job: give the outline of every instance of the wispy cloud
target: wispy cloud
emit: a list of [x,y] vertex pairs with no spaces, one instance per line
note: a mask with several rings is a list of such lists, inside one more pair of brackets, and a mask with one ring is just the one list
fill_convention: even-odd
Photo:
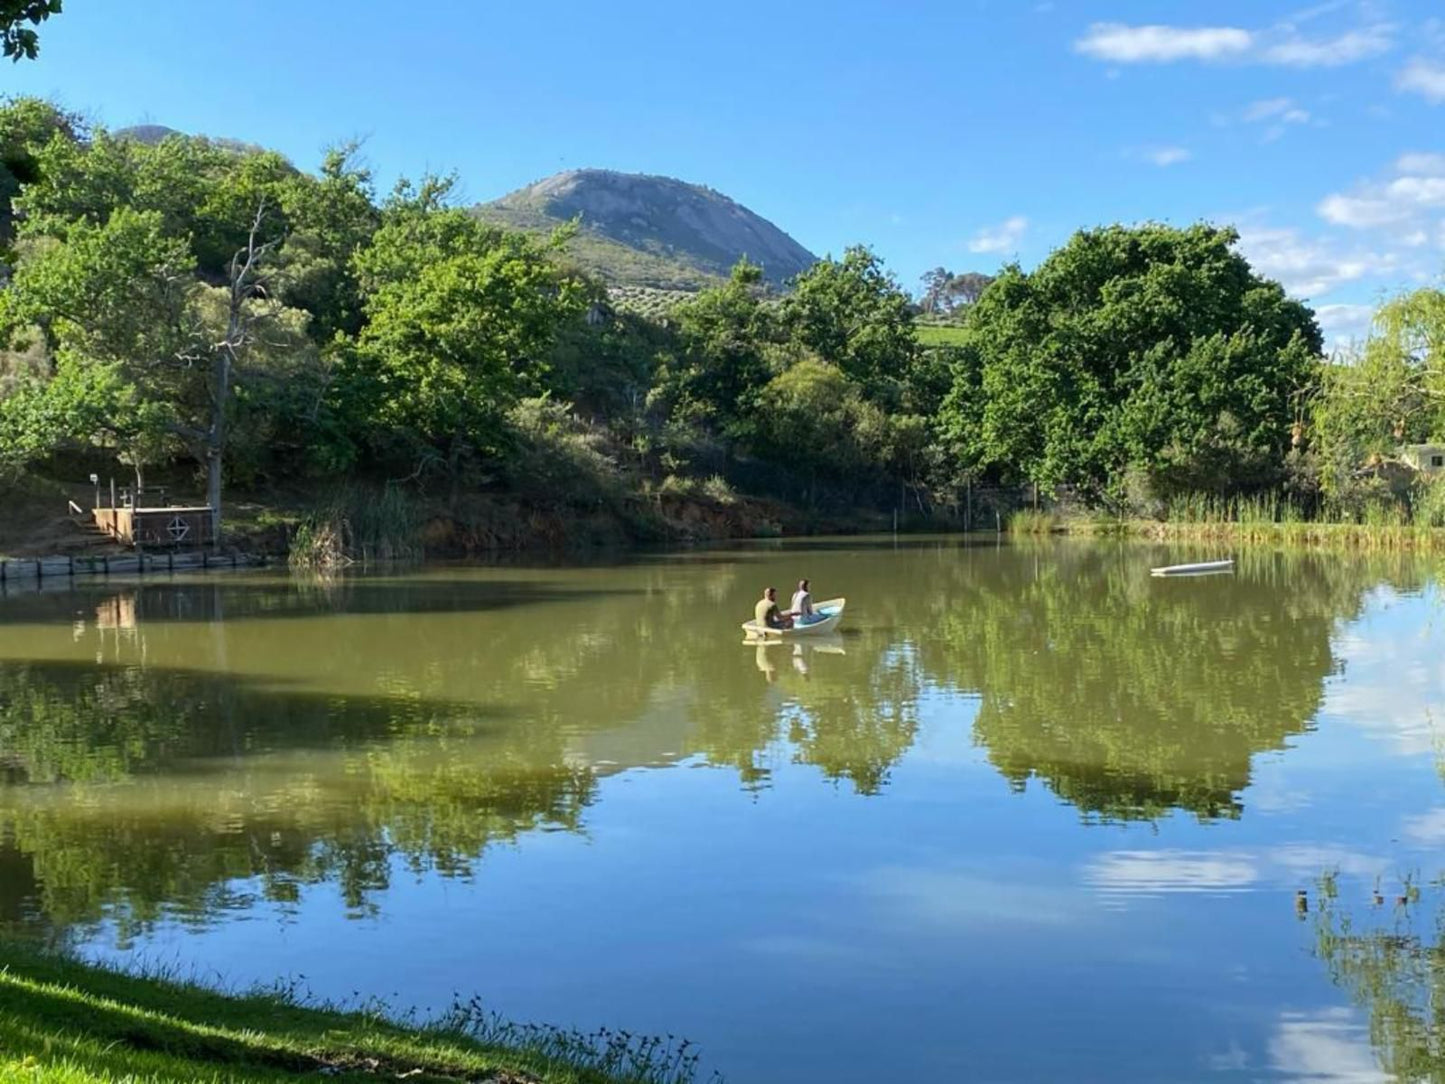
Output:
[[1311,121],[1311,114],[1296,104],[1292,98],[1280,97],[1256,101],[1247,106],[1240,117],[1246,123],[1261,123],[1267,121],[1275,121],[1285,124],[1303,124]]
[[1145,150],[1143,154],[1146,160],[1159,167],[1164,168],[1188,161],[1193,157],[1192,152],[1186,148],[1178,146],[1164,146]]
[[1395,84],[1398,90],[1419,95],[1433,104],[1445,104],[1445,64],[1420,57],[1415,57],[1396,76]]
[[968,250],[975,253],[1003,253],[1015,250],[1028,229],[1028,219],[1023,216],[1013,216],[998,225],[984,228],[974,235],[968,242]]
[[[1339,67],[1381,55],[1394,48],[1396,26],[1377,21],[1330,36],[1306,36],[1297,27],[1304,17],[1266,28],[1254,29],[1233,26],[1191,27],[1151,24],[1094,23],[1074,44],[1075,51],[1091,58],[1117,64],[1170,63],[1183,61],[1252,63],[1299,68]],[[1325,8],[1302,14],[1308,19],[1326,13]]]
[[1356,229],[1390,229],[1398,240],[1414,245],[1425,244],[1445,226],[1445,154],[1416,152],[1402,155],[1395,161],[1392,176],[1358,184],[1348,191],[1328,195],[1316,206],[1317,213],[1331,224]]
[[1094,23],[1075,44],[1075,51],[1093,58],[1118,63],[1165,63],[1187,59],[1210,61],[1243,54],[1253,46],[1253,37],[1248,31],[1231,27],[1186,28],[1163,25],[1130,26],[1116,23]]
[[1394,254],[1343,246],[1331,240],[1305,237],[1298,229],[1243,224],[1240,228],[1240,248],[1258,272],[1280,282],[1291,295],[1306,299],[1325,295],[1337,287],[1374,276],[1388,274],[1399,266]]
[[1340,303],[1321,305],[1315,308],[1316,319],[1328,344],[1343,345],[1362,340],[1369,334],[1375,310],[1373,305]]
[[1347,32],[1331,38],[1311,39],[1296,35],[1291,35],[1264,47],[1260,58],[1266,63],[1292,67],[1306,68],[1343,66],[1384,54],[1393,47],[1395,27],[1389,24],[1377,24],[1372,26]]

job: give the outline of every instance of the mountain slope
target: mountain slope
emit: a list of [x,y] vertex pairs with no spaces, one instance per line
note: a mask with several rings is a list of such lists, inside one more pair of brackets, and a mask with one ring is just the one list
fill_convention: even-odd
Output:
[[780,285],[816,262],[816,257],[776,226],[717,191],[670,178],[603,170],[577,170],[560,173],[475,209],[482,218],[521,229],[541,232],[578,218],[582,227],[568,248],[577,264],[613,284],[692,289],[724,274],[743,256],[762,266],[766,280]]

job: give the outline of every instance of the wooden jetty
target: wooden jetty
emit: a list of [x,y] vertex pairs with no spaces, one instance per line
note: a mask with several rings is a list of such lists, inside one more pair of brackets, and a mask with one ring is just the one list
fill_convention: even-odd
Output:
[[206,551],[179,552],[170,550],[162,552],[141,552],[119,555],[73,555],[32,558],[0,559],[0,586],[72,580],[78,577],[125,575],[230,569],[263,566],[266,562],[264,558],[238,553],[217,554]]

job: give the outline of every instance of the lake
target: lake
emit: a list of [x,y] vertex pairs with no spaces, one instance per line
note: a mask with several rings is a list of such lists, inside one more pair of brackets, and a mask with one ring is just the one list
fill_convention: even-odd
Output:
[[[473,994],[512,1019],[688,1036],[728,1081],[1380,1081],[1445,1073],[1428,999],[1443,982],[1445,808],[1438,726],[1445,712],[1445,631],[1433,564],[1406,557],[1244,552],[1234,576],[1151,579],[1149,565],[1216,555],[1184,548],[930,538],[814,540],[662,554],[560,567],[450,565],[328,580],[264,573],[104,583],[0,599],[0,926],[66,942],[94,960],[164,964],[190,976],[242,986],[283,977],[321,998],[372,998],[433,1011]],[[767,583],[784,596],[806,574],[817,598],[848,596],[842,634],[807,646],[745,646],[738,627]]]

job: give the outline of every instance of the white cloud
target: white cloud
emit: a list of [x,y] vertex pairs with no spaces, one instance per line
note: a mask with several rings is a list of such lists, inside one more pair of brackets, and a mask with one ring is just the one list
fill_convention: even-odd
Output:
[[[1297,104],[1294,100],[1288,97],[1277,97],[1253,102],[1242,111],[1239,118],[1244,124],[1268,124],[1261,136],[1261,142],[1270,143],[1282,138],[1286,133],[1288,126],[1308,124],[1314,119],[1311,113]],[[1228,125],[1229,117],[1219,117],[1217,123]],[[1323,121],[1316,121],[1316,125],[1323,125]]]
[[1151,851],[1120,850],[1105,853],[1092,860],[1082,871],[1082,881],[1104,898],[1120,904],[1133,897],[1151,897],[1180,893],[1230,893],[1254,890],[1263,884],[1288,885],[1311,881],[1330,869],[1355,878],[1371,878],[1386,871],[1387,861],[1333,845],[1293,844],[1256,852],[1244,850],[1193,851],[1166,849]]
[[1395,165],[1396,171],[1402,174],[1412,174],[1426,176],[1445,176],[1445,154],[1435,153],[1406,153],[1399,157]]
[[1246,30],[1230,27],[1183,28],[1160,25],[1131,26],[1115,23],[1094,23],[1074,45],[1076,51],[1096,59],[1120,63],[1165,63],[1184,59],[1215,60],[1247,53],[1253,44],[1253,35]]
[[1355,249],[1345,250],[1326,240],[1306,238],[1296,229],[1250,225],[1240,226],[1240,248],[1257,272],[1281,282],[1290,294],[1303,298],[1319,296],[1343,284],[1354,282],[1372,275],[1387,274],[1396,269],[1397,261],[1393,255]]
[[1089,57],[1115,63],[1169,63],[1182,61],[1254,63],[1299,68],[1338,67],[1382,55],[1394,47],[1395,26],[1379,21],[1327,37],[1306,37],[1297,32],[1296,23],[1326,13],[1322,8],[1295,20],[1264,29],[1254,30],[1238,27],[1186,27],[1155,24],[1134,26],[1118,23],[1094,23],[1074,44],[1075,51]]
[[1380,1069],[1369,1040],[1368,1030],[1356,1021],[1354,1015],[1347,1009],[1328,1009],[1311,1013],[1282,1013],[1276,1033],[1269,1042],[1269,1055],[1275,1072],[1290,1080],[1310,1081],[1316,1084],[1389,1084],[1394,1078]]
[[1381,196],[1362,194],[1357,195],[1331,194],[1323,199],[1316,208],[1318,214],[1332,224],[1355,228],[1370,228],[1391,225],[1409,216],[1406,209]]
[[1377,24],[1372,26],[1350,31],[1333,38],[1312,40],[1292,35],[1265,47],[1260,58],[1266,63],[1303,68],[1342,66],[1383,54],[1394,46],[1394,27],[1388,24]]
[[1445,208],[1445,155],[1417,152],[1400,155],[1394,166],[1395,176],[1382,180],[1363,182],[1346,192],[1329,194],[1317,206],[1317,213],[1330,223],[1355,229],[1391,228],[1402,243],[1418,245],[1424,242],[1440,223],[1438,217]]
[[1185,148],[1177,146],[1165,146],[1146,150],[1144,154],[1145,158],[1153,164],[1159,167],[1164,168],[1190,160],[1193,156],[1191,151]]
[[1124,895],[1150,895],[1185,892],[1230,892],[1249,888],[1260,878],[1253,856],[1242,852],[1193,852],[1178,850],[1158,851],[1117,851],[1103,854],[1084,870],[1083,880],[1105,896]]
[[1317,321],[1328,343],[1341,344],[1361,340],[1368,334],[1373,320],[1374,306],[1366,304],[1341,304],[1318,305],[1315,310]]
[[1414,843],[1429,849],[1437,849],[1445,844],[1445,808],[1436,807],[1423,814],[1406,817],[1401,830],[1403,836]]
[[1242,112],[1242,120],[1247,123],[1256,123],[1268,120],[1277,120],[1283,123],[1295,124],[1306,123],[1312,118],[1309,112],[1297,106],[1293,99],[1286,97],[1280,97],[1253,102]]
[[1433,104],[1445,104],[1445,64],[1415,56],[1396,76],[1395,85],[1399,90],[1420,95]]
[[1000,224],[980,230],[968,243],[968,250],[975,253],[1003,253],[1015,250],[1028,229],[1028,219],[1023,216],[1013,216]]
[[[1439,753],[1442,737],[1437,722],[1445,713],[1445,627],[1428,619],[1431,604],[1384,594],[1373,595],[1359,626],[1338,635],[1335,651],[1349,679],[1328,682],[1321,716],[1340,719],[1387,745],[1393,754],[1412,757]],[[1386,624],[1380,616],[1399,606],[1411,608],[1389,620],[1387,628],[1411,628],[1410,634],[1396,635],[1380,631]]]

